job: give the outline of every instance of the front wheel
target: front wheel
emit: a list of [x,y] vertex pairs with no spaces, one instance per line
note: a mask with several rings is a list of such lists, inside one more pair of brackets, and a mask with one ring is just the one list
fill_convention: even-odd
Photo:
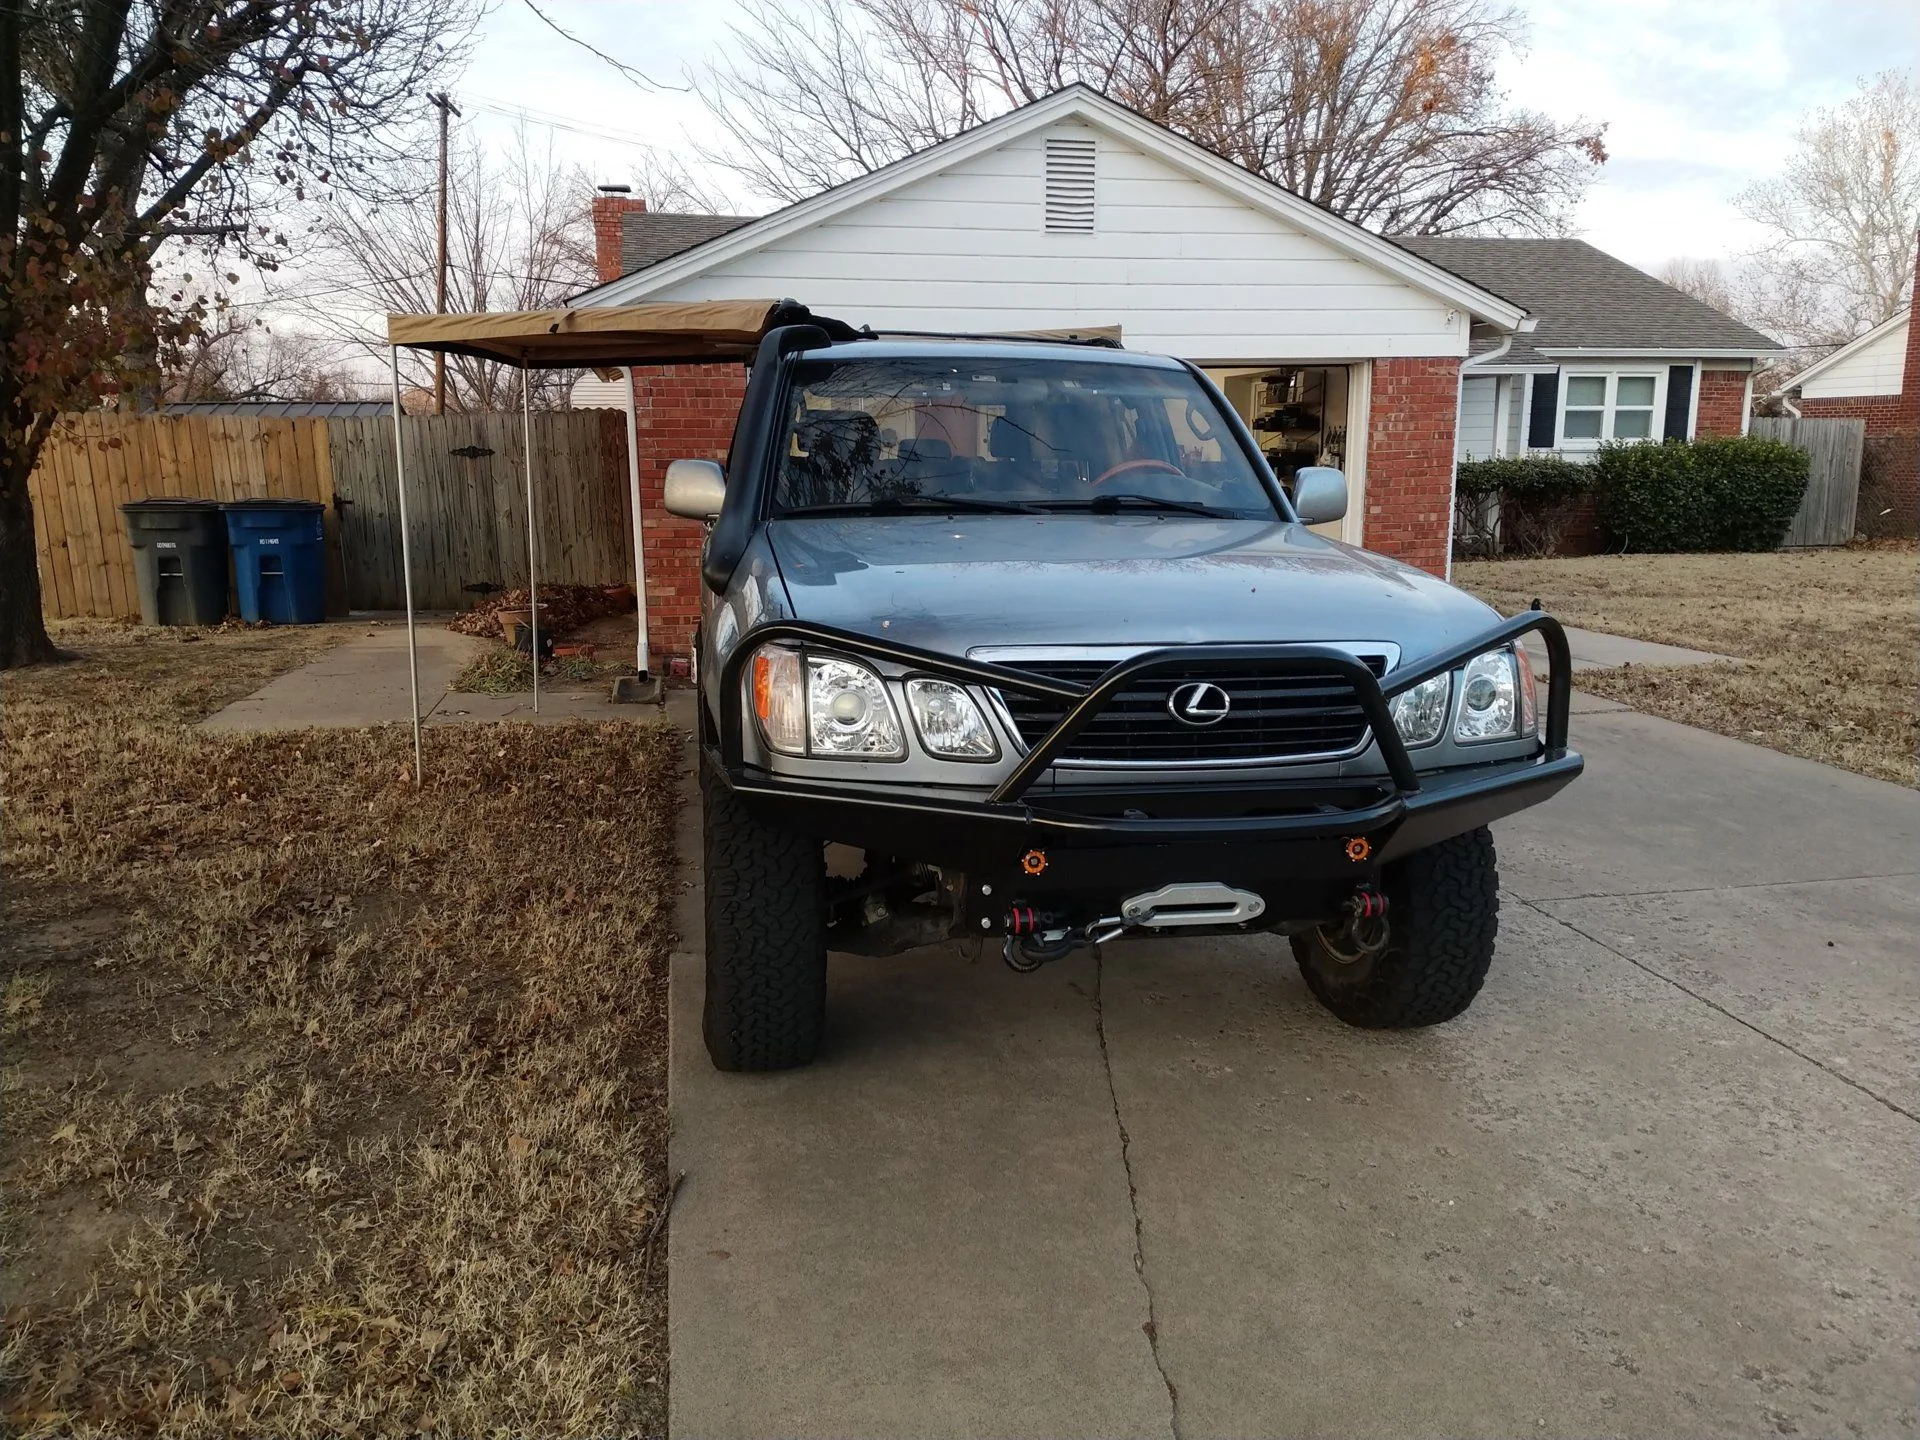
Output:
[[826,982],[826,886],[822,846],[817,840],[765,824],[701,763],[705,881],[706,986],[703,1019],[704,1039],[714,1066],[724,1071],[767,1071],[805,1065],[815,1058],[824,1025]]
[[1291,945],[1309,989],[1334,1015],[1353,1026],[1381,1029],[1416,1028],[1444,1022],[1464,1013],[1480,990],[1492,960],[1497,931],[1498,885],[1495,851],[1490,831],[1483,827],[1415,853],[1387,868],[1382,881],[1388,901],[1389,932],[1384,947],[1368,953],[1318,929],[1291,938]]

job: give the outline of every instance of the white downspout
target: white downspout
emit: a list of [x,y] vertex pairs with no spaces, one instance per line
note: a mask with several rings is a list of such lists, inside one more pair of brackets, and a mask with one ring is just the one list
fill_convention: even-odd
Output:
[[[1516,336],[1521,333],[1530,333],[1537,325],[1537,317],[1525,316],[1515,330],[1508,332],[1499,345],[1479,356],[1469,356],[1460,365],[1456,396],[1455,457],[1450,463],[1449,496],[1445,545],[1445,577],[1450,583],[1453,563],[1452,547],[1457,501],[1458,434],[1464,407],[1464,387],[1465,373],[1468,369],[1489,364],[1502,358],[1508,353]],[[1471,331],[1471,322],[1469,318],[1469,335]]]
[[636,663],[640,680],[649,678],[649,651],[646,582],[644,568],[643,529],[643,512],[637,439],[637,408],[633,367],[624,368],[625,383],[624,404],[628,450],[628,461],[637,621]]

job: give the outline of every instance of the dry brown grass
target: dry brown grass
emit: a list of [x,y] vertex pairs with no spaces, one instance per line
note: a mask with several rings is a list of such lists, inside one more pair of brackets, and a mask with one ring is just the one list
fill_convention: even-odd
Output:
[[1579,688],[1671,719],[1897,783],[1916,784],[1917,693],[1920,689],[1920,568],[1913,545],[1774,554],[1629,556],[1461,564],[1454,581],[1510,614],[1538,597],[1549,611],[1574,626],[1739,656],[1746,664],[1580,672]]
[[215,634],[193,642],[100,626],[63,634],[89,660],[5,676],[5,1050],[6,1316],[0,1374],[7,1428],[31,1434],[614,1434],[664,1431],[665,993],[678,739],[664,726],[466,727],[428,731],[428,786],[406,783],[411,746],[401,729],[207,736],[184,723],[305,657],[310,632]]

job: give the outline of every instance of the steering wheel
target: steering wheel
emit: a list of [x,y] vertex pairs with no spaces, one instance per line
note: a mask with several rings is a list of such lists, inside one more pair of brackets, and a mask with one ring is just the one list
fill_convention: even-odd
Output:
[[1098,486],[1117,476],[1127,472],[1143,469],[1153,469],[1185,477],[1185,473],[1179,466],[1164,460],[1152,458],[1145,458],[1125,461],[1111,467],[1090,482],[1091,486]]

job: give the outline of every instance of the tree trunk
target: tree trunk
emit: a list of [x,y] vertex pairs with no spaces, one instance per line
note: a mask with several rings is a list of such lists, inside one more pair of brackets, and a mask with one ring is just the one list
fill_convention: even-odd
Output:
[[57,660],[58,652],[45,629],[28,481],[41,446],[25,444],[8,448],[0,458],[0,670]]

